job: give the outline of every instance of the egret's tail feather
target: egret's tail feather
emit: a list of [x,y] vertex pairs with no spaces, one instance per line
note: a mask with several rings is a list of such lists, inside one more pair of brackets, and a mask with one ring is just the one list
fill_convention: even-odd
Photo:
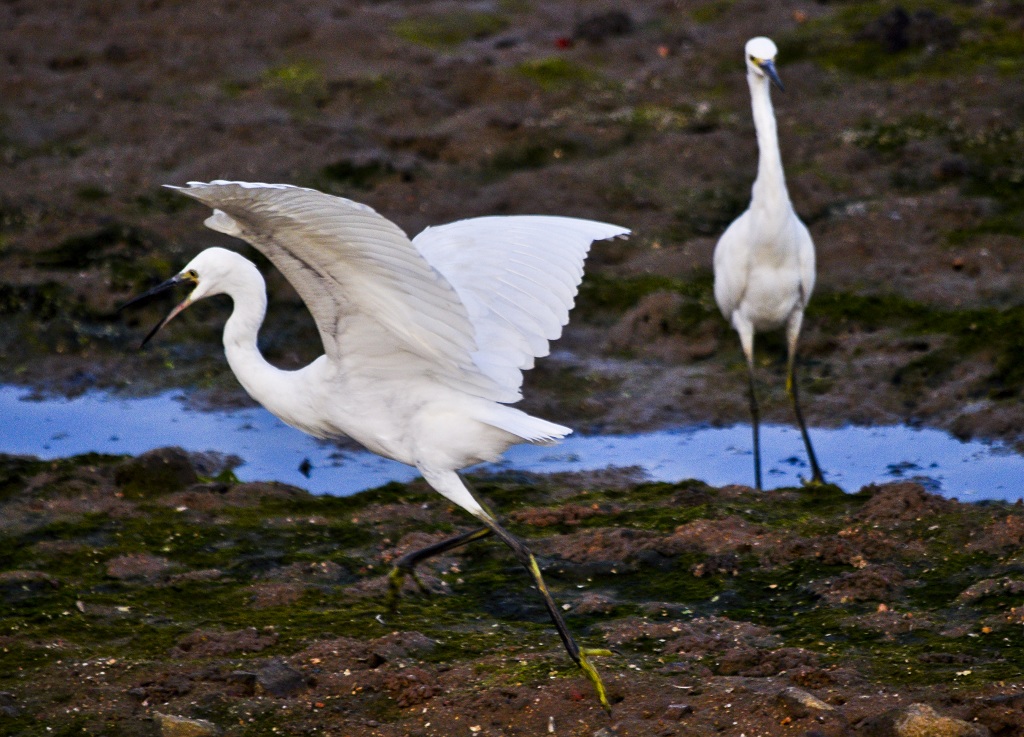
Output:
[[552,443],[563,438],[572,432],[570,428],[532,416],[514,408],[503,405],[492,405],[486,415],[478,419],[493,426],[517,436],[526,441],[537,444]]

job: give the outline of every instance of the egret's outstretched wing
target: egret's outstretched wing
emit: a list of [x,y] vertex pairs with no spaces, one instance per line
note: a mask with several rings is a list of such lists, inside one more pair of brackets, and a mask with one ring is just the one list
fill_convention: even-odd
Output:
[[478,347],[472,358],[481,371],[496,382],[511,401],[521,398],[522,370],[533,367],[535,357],[547,356],[549,342],[561,336],[583,275],[583,263],[593,241],[628,235],[629,229],[596,221],[550,216],[497,216],[470,219],[427,229],[413,239],[413,245],[452,285],[467,309]]
[[497,399],[504,392],[475,365],[472,356],[478,351],[473,328],[465,308],[448,281],[422,257],[399,227],[364,205],[303,187],[220,181],[208,183],[191,182],[178,190],[214,208],[214,214],[205,222],[212,229],[244,239],[266,255],[296,288],[315,320],[327,355],[365,372],[428,371],[442,381],[479,396]]

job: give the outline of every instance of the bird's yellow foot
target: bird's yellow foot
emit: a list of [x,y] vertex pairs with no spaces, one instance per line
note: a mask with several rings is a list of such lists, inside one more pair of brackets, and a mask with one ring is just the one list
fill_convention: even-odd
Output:
[[419,589],[422,594],[429,595],[430,591],[422,582],[414,570],[407,570],[395,565],[388,574],[389,591],[387,601],[387,608],[389,612],[396,613],[398,603],[405,580],[406,576],[410,576]]
[[584,672],[593,684],[597,693],[600,703],[607,713],[611,716],[611,707],[607,697],[606,691],[600,676],[596,669],[590,661],[588,656],[606,656],[612,654],[610,650],[604,649],[581,648],[579,651],[579,665]]

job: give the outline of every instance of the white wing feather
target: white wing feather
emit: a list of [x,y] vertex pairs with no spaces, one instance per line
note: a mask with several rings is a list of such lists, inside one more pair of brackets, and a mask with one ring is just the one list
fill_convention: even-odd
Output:
[[246,240],[267,256],[294,286],[314,317],[327,355],[350,372],[385,378],[402,372],[427,373],[460,390],[501,403],[521,399],[522,370],[533,367],[533,358],[548,354],[548,343],[561,335],[583,274],[583,263],[592,241],[629,234],[625,228],[592,221],[542,216],[485,217],[429,228],[411,242],[400,228],[365,205],[309,189],[287,185],[218,181],[175,188],[215,209],[205,223],[211,228]]
[[478,348],[472,358],[481,371],[497,383],[511,402],[521,398],[522,371],[533,367],[535,358],[549,354],[549,341],[559,338],[572,308],[583,273],[583,264],[593,241],[628,235],[629,229],[596,221],[550,216],[497,216],[476,218],[427,229],[413,239],[413,245],[452,285],[465,307],[473,325]]
[[[192,182],[180,191],[216,209],[206,223],[211,228],[244,239],[266,255],[294,286],[315,319],[327,355],[350,369],[391,374],[396,364],[407,370],[427,370],[442,382],[480,396],[495,399],[502,393],[492,380],[480,372],[471,357],[477,348],[470,319],[456,293],[441,274],[427,263],[399,228],[367,206],[313,190],[285,185],[265,185],[217,180],[208,184]],[[393,349],[385,352],[366,349],[373,336]],[[367,366],[352,365],[362,359]],[[403,364],[402,352],[409,356]]]

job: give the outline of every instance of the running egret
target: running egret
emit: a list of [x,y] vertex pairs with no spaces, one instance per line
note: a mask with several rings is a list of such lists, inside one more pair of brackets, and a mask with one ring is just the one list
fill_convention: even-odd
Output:
[[771,82],[784,89],[775,67],[776,45],[767,37],[755,37],[745,44],[745,58],[759,152],[759,163],[749,208],[731,223],[718,242],[714,254],[714,293],[720,310],[738,333],[749,370],[750,407],[752,418],[756,488],[762,489],[759,434],[759,412],[754,383],[754,332],[786,328],[787,364],[786,385],[807,451],[812,473],[811,483],[824,483],[799,404],[794,372],[796,348],[805,308],[815,282],[815,250],[810,234],[793,209],[787,192],[769,86]]
[[604,708],[610,709],[600,676],[588,658],[608,651],[578,648],[544,582],[538,564],[527,546],[501,526],[495,516],[475,499],[456,471],[478,463],[495,461],[511,444],[549,443],[572,431],[505,405],[521,399],[522,375],[561,333],[582,277],[584,260],[593,241],[628,235],[628,229],[599,222],[552,216],[482,217],[429,228],[410,241],[402,230],[367,206],[298,186],[221,181],[173,188],[214,208],[205,224],[216,231],[244,239],[266,255],[296,288],[315,320],[326,353],[301,370],[285,371],[270,365],[259,352],[256,339],[267,309],[265,281],[254,264],[235,252],[215,247],[200,252],[181,272],[128,304],[183,283],[195,287],[150,333],[142,344],[194,301],[226,293],[235,305],[222,334],[228,364],[248,394],[287,424],[321,439],[348,435],[375,453],[416,467],[433,489],[483,522],[484,530],[457,537],[449,547],[492,532],[509,546],[534,579],[568,653],[592,681]]

